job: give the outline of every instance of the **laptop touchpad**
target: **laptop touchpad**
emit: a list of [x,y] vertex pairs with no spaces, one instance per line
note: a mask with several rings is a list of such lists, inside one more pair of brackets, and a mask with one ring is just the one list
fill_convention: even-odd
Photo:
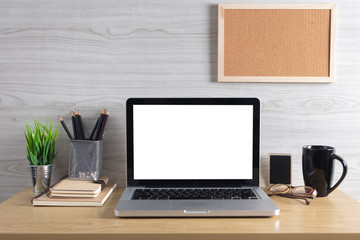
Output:
[[174,201],[170,201],[170,206],[172,210],[219,210],[223,209],[223,207],[220,201],[208,200],[172,200]]

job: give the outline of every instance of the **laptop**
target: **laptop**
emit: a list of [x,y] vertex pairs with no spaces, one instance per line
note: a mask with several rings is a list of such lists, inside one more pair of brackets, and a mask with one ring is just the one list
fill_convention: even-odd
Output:
[[279,209],[259,186],[259,146],[260,124],[260,101],[256,98],[130,98],[126,103],[127,157],[127,185],[115,209],[115,215],[119,217],[264,217],[279,215]]

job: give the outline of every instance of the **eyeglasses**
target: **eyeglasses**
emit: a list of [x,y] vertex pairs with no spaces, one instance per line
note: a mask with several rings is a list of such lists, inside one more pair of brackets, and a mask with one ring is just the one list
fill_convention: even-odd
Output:
[[283,184],[276,184],[271,186],[267,189],[271,192],[267,194],[270,196],[276,195],[278,196],[296,199],[303,199],[306,203],[307,206],[311,203],[306,198],[315,199],[317,195],[317,191],[314,188],[306,186],[291,186]]

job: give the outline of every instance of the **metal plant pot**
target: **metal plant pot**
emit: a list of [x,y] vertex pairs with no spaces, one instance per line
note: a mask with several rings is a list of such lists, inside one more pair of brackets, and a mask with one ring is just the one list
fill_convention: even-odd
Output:
[[48,164],[50,165],[30,165],[32,177],[32,180],[34,189],[34,193],[39,193],[43,192],[47,189],[48,189],[50,185],[51,173],[52,168],[52,164]]

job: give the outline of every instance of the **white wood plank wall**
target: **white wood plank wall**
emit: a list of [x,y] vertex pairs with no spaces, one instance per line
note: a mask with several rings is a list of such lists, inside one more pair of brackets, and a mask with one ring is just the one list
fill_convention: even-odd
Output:
[[[101,108],[106,106],[111,112],[105,138],[103,172],[124,187],[125,180],[125,100],[130,97],[256,97],[262,100],[261,185],[267,185],[267,154],[271,152],[293,153],[293,184],[303,184],[301,168],[301,147],[307,144],[325,144],[337,147],[337,153],[345,159],[349,166],[349,173],[340,188],[356,199],[360,200],[360,8],[359,0],[332,1],[337,3],[336,84],[275,84],[217,83],[217,0],[135,1],[99,0],[95,1],[1,0],[0,6],[0,202],[32,184],[25,154],[25,141],[23,133],[25,122],[34,119],[56,121],[59,113],[70,126],[69,112],[75,108],[80,109],[85,122],[86,132],[90,131]],[[57,147],[59,154],[54,167],[53,182],[68,172],[68,139],[64,131],[60,129]],[[338,164],[335,179],[341,174]],[[275,2],[289,2],[285,0],[279,0]],[[273,2],[263,0],[254,2]]]

